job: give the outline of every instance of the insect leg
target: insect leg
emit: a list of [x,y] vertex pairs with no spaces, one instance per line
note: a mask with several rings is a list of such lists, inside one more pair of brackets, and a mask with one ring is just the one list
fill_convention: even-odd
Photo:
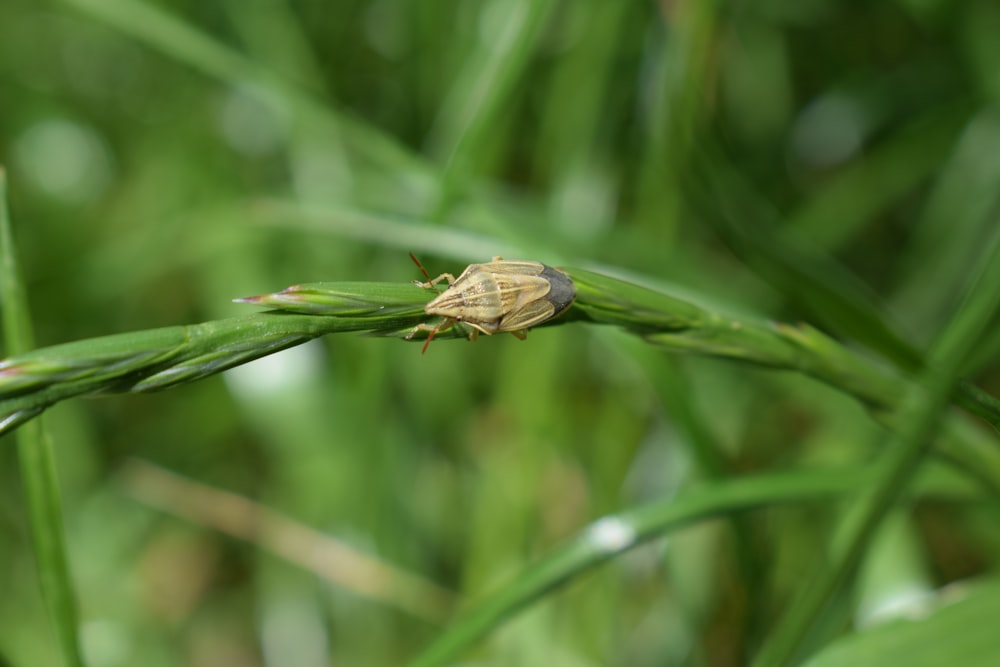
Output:
[[447,279],[449,285],[453,284],[455,280],[454,276],[449,273],[444,273],[432,280],[430,279],[430,275],[422,264],[411,251],[409,255],[411,259],[417,266],[428,282],[413,281],[413,283],[426,289],[430,289],[443,279]]
[[453,284],[456,280],[452,274],[448,273],[443,273],[434,279],[426,282],[417,281],[413,281],[413,284],[420,286],[426,289],[430,289],[443,279],[447,279],[449,285]]
[[431,341],[437,333],[444,331],[450,328],[455,324],[456,320],[448,318],[436,325],[430,325],[425,323],[421,323],[415,326],[404,338],[410,341],[416,333],[420,331],[425,331],[429,332],[428,336],[422,349],[422,354],[425,353]]

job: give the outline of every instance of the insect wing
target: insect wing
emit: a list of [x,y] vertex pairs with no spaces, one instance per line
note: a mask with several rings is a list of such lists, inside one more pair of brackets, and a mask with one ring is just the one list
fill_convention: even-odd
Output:
[[519,310],[531,302],[544,298],[551,288],[547,280],[538,276],[518,274],[493,274],[499,292],[504,316],[514,311]]
[[497,275],[501,275],[505,274],[523,276],[537,276],[543,273],[546,266],[538,262],[524,261],[512,261],[500,260],[473,266],[478,266],[490,273]]
[[531,301],[506,315],[503,319],[499,330],[514,332],[527,329],[551,318],[556,313],[553,305],[545,299]]

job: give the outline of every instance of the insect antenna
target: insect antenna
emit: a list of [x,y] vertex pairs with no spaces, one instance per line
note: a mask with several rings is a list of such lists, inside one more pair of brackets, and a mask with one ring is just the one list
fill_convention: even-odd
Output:
[[430,282],[431,278],[427,270],[426,269],[412,251],[409,252],[409,256],[419,269],[427,281]]

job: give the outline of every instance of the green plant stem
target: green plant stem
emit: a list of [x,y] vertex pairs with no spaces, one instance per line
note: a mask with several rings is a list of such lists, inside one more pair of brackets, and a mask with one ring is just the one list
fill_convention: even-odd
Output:
[[986,265],[980,273],[969,298],[939,338],[932,351],[929,363],[919,382],[912,386],[900,411],[901,426],[884,452],[875,482],[844,518],[843,545],[831,567],[821,570],[761,652],[755,664],[764,667],[793,664],[811,630],[818,628],[831,607],[846,591],[878,527],[902,494],[928,450],[933,434],[939,426],[966,357],[975,346],[1000,305],[1000,235],[996,235]]
[[411,663],[411,667],[429,667],[453,663],[461,653],[503,621],[576,576],[650,540],[697,521],[780,504],[810,502],[850,492],[870,481],[871,473],[861,468],[837,471],[788,472],[714,483],[686,491],[683,495],[662,500],[594,522],[573,541],[522,573],[516,580],[501,587],[497,593],[462,616]]
[[[61,399],[102,392],[146,392],[192,381],[329,333],[363,331],[390,336],[405,336],[415,325],[429,320],[422,307],[437,293],[408,284],[347,282],[297,285],[277,293],[237,300],[278,309],[252,316],[103,337],[40,349],[0,362],[0,433],[12,429]],[[568,315],[544,324],[549,326],[575,320],[620,326],[652,344],[670,349],[736,360],[772,368],[800,371],[853,396],[883,418],[895,411],[907,381],[888,374],[812,327],[760,323],[729,318],[664,294],[584,270],[566,269],[577,289],[577,301]],[[997,402],[980,391],[971,411],[1000,426]],[[437,334],[437,338],[462,338],[468,333],[460,325]]]
[[601,275],[577,269],[569,269],[578,292],[577,308],[591,321],[621,326],[653,344],[679,351],[726,358],[777,369],[798,370],[848,393],[876,411],[891,409],[900,395],[902,380],[886,375],[847,349],[808,325],[792,326],[778,323],[766,324],[726,317],[659,293]]
[[[75,667],[84,665],[80,651],[76,600],[68,567],[63,532],[62,512],[53,452],[40,423],[36,421],[17,434],[18,454],[42,594],[54,627],[65,664]],[[30,350],[34,343],[26,296],[15,253],[8,210],[5,172],[0,167],[0,302],[3,306],[3,332],[6,345],[14,353]]]
[[[197,380],[328,333],[355,331],[376,331],[388,335],[401,335],[426,318],[422,305],[435,293],[410,285],[371,283],[338,283],[297,286],[276,294],[241,300],[266,305],[279,305],[292,312],[270,312],[191,325],[120,334],[42,348],[0,361],[0,432],[14,428],[56,402],[75,396],[111,393],[154,391]],[[442,333],[441,338],[463,335],[460,331]]]
[[[732,359],[775,369],[797,370],[853,396],[882,417],[898,408],[906,385],[905,377],[889,374],[808,324],[763,323],[728,317],[657,292],[599,274],[579,269],[565,269],[577,287],[576,319],[620,326],[654,344],[674,350]],[[1000,430],[1000,401],[968,383],[962,382],[954,389],[952,398],[956,403]]]
[[[385,336],[405,336],[415,325],[429,320],[423,307],[437,293],[408,284],[380,283],[315,283],[295,286],[280,292],[237,301],[278,309],[244,317],[92,339],[26,352],[0,363],[0,414],[9,415],[1,428],[13,428],[58,400],[85,394],[151,391],[186,383],[331,332],[366,331]],[[545,325],[576,321],[615,325],[658,347],[723,358],[805,373],[855,397],[887,422],[896,412],[910,382],[902,376],[891,375],[811,327],[761,323],[726,317],[664,294],[579,269],[565,269],[576,285],[577,299],[569,314]],[[953,385],[944,380],[912,417],[905,412],[893,423],[903,434],[926,434],[932,416],[937,416]],[[880,508],[899,491],[898,483],[919,459],[919,451],[908,449],[908,458],[892,465],[875,503]],[[991,482],[1000,475],[972,451],[948,452],[959,465],[974,470],[981,467]],[[825,603],[843,578],[830,578],[818,586],[802,618],[812,619],[815,605]],[[467,637],[476,636],[510,610],[509,600],[471,625]],[[785,646],[796,646],[808,621],[800,621],[774,652],[785,657]],[[870,512],[855,544],[862,545],[880,517]],[[440,338],[465,336],[460,326],[440,333]],[[992,415],[988,400],[982,400],[984,411]]]

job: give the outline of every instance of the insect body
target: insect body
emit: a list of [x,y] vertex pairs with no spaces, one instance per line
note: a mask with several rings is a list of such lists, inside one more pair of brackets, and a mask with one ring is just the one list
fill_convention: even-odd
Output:
[[407,335],[408,339],[421,330],[429,332],[424,351],[435,334],[448,329],[460,322],[471,327],[470,340],[475,340],[480,332],[489,335],[501,332],[509,332],[523,340],[526,336],[526,330],[562,314],[573,302],[577,293],[572,280],[563,272],[538,262],[522,261],[506,261],[497,256],[489,263],[469,265],[456,280],[452,274],[444,273],[432,280],[414,256],[410,255],[428,278],[427,282],[414,281],[418,285],[429,290],[442,280],[447,280],[450,286],[425,306],[425,313],[445,318],[437,325],[419,324]]

